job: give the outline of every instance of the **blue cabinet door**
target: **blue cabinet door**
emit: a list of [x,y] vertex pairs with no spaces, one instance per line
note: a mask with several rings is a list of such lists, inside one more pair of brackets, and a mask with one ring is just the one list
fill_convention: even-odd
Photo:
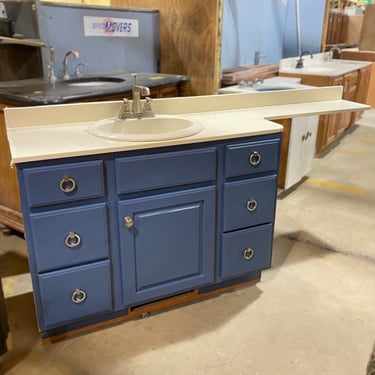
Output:
[[215,218],[215,187],[211,186],[166,194],[156,195],[122,201],[119,206],[120,240],[123,274],[123,299],[124,305],[142,303],[191,289],[213,282],[214,274]]

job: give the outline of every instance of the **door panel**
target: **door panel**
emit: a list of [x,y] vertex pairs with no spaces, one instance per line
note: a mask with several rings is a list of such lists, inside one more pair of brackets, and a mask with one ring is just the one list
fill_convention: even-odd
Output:
[[182,192],[156,195],[119,202],[120,242],[123,261],[124,283],[124,290],[123,299],[125,305],[136,302],[143,302],[199,286],[213,281],[214,259],[215,187],[209,187],[188,190]]

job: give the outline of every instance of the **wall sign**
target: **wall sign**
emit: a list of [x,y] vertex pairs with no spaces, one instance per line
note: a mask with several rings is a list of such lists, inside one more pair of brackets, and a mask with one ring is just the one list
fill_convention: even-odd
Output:
[[103,17],[99,17],[83,16],[84,31],[84,35],[87,36],[119,37],[139,37],[139,21],[136,19],[127,19],[119,18]]

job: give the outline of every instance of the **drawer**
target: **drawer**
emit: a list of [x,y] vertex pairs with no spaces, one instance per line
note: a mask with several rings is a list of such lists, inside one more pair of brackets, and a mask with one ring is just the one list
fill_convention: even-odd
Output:
[[227,183],[224,184],[224,200],[223,229],[224,232],[243,228],[266,223],[273,221],[276,201],[277,181],[277,174],[268,176],[255,178],[239,181]]
[[31,230],[31,234],[33,242],[33,246],[38,273],[53,269],[74,265],[85,262],[103,259],[108,257],[108,234],[106,212],[106,207],[104,203],[92,205],[51,211],[44,213],[30,214]]
[[118,194],[169,187],[198,182],[211,181],[216,179],[216,148],[212,147],[198,150],[190,150],[164,153],[142,156],[127,157],[116,159],[116,174],[117,190]]
[[221,277],[224,279],[238,276],[245,273],[268,268],[271,263],[271,258],[273,231],[272,223],[252,228],[223,234],[222,239],[221,268]]
[[40,295],[44,325],[41,321],[42,329],[60,325],[67,322],[77,320],[84,317],[111,311],[112,307],[111,284],[109,261],[104,261],[94,264],[75,267],[66,270],[51,272],[39,276]]
[[269,140],[260,141],[236,144],[226,146],[225,153],[225,177],[232,177],[278,170],[278,163],[280,151],[279,146],[280,142],[278,138]]
[[40,206],[89,198],[100,197],[104,195],[103,168],[102,161],[85,162],[43,167],[28,168],[24,169],[24,182],[27,187],[26,192],[29,207]]

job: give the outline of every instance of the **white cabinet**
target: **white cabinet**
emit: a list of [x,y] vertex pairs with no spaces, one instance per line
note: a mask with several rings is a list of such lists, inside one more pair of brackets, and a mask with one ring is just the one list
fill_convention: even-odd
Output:
[[313,116],[307,116],[292,119],[291,126],[288,152],[284,187],[286,190],[298,182],[311,171],[313,156],[314,158],[318,123],[320,118],[317,114]]

